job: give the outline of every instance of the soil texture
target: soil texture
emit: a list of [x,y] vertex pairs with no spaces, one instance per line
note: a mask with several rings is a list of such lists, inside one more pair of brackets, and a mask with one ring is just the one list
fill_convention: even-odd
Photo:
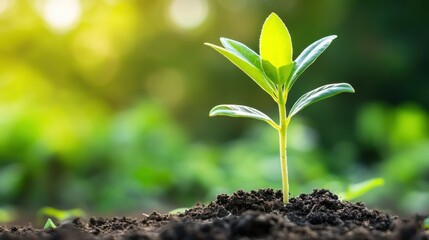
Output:
[[283,205],[281,191],[275,191],[270,188],[250,192],[238,191],[230,195],[223,194],[218,196],[216,200],[207,205],[198,204],[184,213],[175,215],[155,213],[149,215],[143,214],[141,218],[94,218],[83,220],[78,218],[63,222],[55,229],[46,230],[33,228],[29,226],[0,227],[0,240],[28,239],[55,240],[69,240],[73,239],[96,240],[150,240],[154,239],[169,240],[187,239],[191,240],[204,239],[216,240],[251,239],[327,240],[429,240],[429,232],[423,228],[423,219],[428,216],[417,215],[408,220],[399,218],[374,209],[368,209],[362,202],[355,203],[339,200],[337,196],[326,190],[315,190],[310,194],[303,194],[291,199],[287,205]]

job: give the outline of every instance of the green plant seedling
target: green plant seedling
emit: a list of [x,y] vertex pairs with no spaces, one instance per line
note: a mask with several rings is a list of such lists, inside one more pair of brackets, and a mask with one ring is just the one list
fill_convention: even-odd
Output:
[[264,121],[270,125],[278,131],[279,138],[280,158],[282,178],[283,201],[287,204],[289,197],[289,190],[286,149],[287,145],[287,129],[292,117],[305,108],[314,103],[323,99],[345,92],[354,93],[353,87],[347,83],[328,84],[315,89],[301,96],[295,103],[287,113],[286,106],[289,92],[299,76],[309,67],[330,44],[337,37],[334,35],[325,37],[315,42],[309,46],[294,60],[292,60],[292,41],[288,30],[277,14],[271,13],[264,23],[261,32],[259,49],[261,54],[258,54],[240,42],[225,38],[220,39],[223,47],[218,46],[208,43],[204,43],[220,53],[244,72],[254,81],[267,93],[268,93],[277,104],[279,113],[279,123],[274,122],[270,117],[258,110],[247,106],[227,104],[215,106],[210,112],[209,116],[245,117]]
[[48,218],[44,226],[44,228],[45,230],[50,229],[55,229],[57,227],[54,223],[50,218]]
[[342,200],[350,201],[361,196],[365,194],[374,188],[385,185],[384,184],[384,179],[382,178],[376,178],[355,184],[352,184],[347,187],[346,191],[338,194]]

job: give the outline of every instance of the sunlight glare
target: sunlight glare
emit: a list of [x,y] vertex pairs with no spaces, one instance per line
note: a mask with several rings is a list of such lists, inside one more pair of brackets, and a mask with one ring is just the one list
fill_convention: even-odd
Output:
[[11,3],[11,1],[9,0],[1,0],[0,3],[0,14],[1,14],[6,11],[9,6]]
[[169,9],[169,13],[170,17],[174,24],[181,28],[186,29],[192,29],[197,27],[202,24],[208,15],[208,5],[207,0],[173,0],[171,4]]
[[46,22],[55,30],[63,32],[68,30],[72,28],[78,21],[81,14],[81,5],[79,0],[47,0],[44,5],[42,11],[42,15]]

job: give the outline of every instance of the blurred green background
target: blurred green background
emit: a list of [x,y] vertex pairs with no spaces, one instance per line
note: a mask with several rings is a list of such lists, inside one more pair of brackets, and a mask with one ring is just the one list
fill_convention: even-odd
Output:
[[213,50],[203,46],[204,41],[218,44],[221,36],[240,41],[257,51],[260,29],[265,18],[273,11],[279,14],[289,28],[294,46],[294,57],[315,40],[334,33],[339,36],[321,57],[301,76],[291,93],[289,104],[304,93],[323,84],[348,81],[356,88],[356,95],[344,94],[317,104],[300,113],[290,126],[288,149],[292,196],[318,188],[326,187],[337,192],[343,191],[349,184],[375,177],[384,177],[386,184],[358,199],[371,206],[402,214],[429,211],[429,83],[427,75],[427,63],[429,35],[427,24],[427,5],[424,1],[292,0],[285,1],[239,0],[106,0],[94,1],[72,0],[0,0],[0,218],[5,223],[14,211],[18,219],[34,215],[43,205],[62,209],[79,208],[96,215],[164,211],[213,200],[218,193],[231,193],[238,189],[281,188],[276,132],[266,124],[248,119],[208,118],[208,112],[215,104],[232,103],[254,106],[276,118],[276,104],[238,69]]

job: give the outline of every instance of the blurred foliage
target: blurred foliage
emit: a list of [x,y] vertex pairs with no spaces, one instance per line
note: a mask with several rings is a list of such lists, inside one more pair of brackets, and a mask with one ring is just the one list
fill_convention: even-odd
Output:
[[6,223],[14,221],[16,217],[16,214],[14,210],[9,208],[0,208],[0,223]]
[[[258,32],[266,16],[275,10],[286,23],[294,40],[294,57],[310,43],[323,36],[336,33],[339,37],[326,53],[301,78],[290,97],[295,98],[312,88],[330,82],[350,82],[356,89],[356,95],[306,109],[289,127],[289,159],[292,196],[324,186],[339,192],[351,184],[375,177],[384,177],[386,185],[358,199],[371,205],[405,213],[429,211],[429,129],[426,63],[428,52],[429,33],[425,24],[427,3],[420,1],[345,1],[165,0],[151,1],[129,0],[80,1],[76,0],[0,0],[0,164],[0,209],[14,208],[30,214],[45,205],[63,209],[77,208],[96,213],[167,210],[213,199],[216,194],[237,190],[272,187],[281,188],[276,134],[268,127],[251,120],[208,119],[208,110],[220,101],[242,103],[271,113],[275,112],[270,99],[239,71],[204,46],[202,42],[216,42],[219,35],[236,39],[255,49],[258,45]],[[218,79],[229,84],[226,90]]]
[[340,198],[345,200],[347,201],[351,201],[362,196],[362,195],[366,194],[372,190],[373,189],[384,185],[384,179],[382,178],[373,178],[375,179],[370,179],[363,182],[358,183],[349,185],[345,191],[346,192],[337,193],[337,194]]
[[[39,222],[46,218],[46,217],[50,217],[55,218],[57,221],[61,222],[70,219],[79,217],[81,218],[86,216],[86,213],[82,210],[77,208],[73,209],[66,210],[62,210],[50,207],[44,207],[40,209],[39,209],[37,213],[37,215]],[[46,223],[50,222],[49,221],[53,223],[51,219],[52,218],[48,218],[47,222]]]

